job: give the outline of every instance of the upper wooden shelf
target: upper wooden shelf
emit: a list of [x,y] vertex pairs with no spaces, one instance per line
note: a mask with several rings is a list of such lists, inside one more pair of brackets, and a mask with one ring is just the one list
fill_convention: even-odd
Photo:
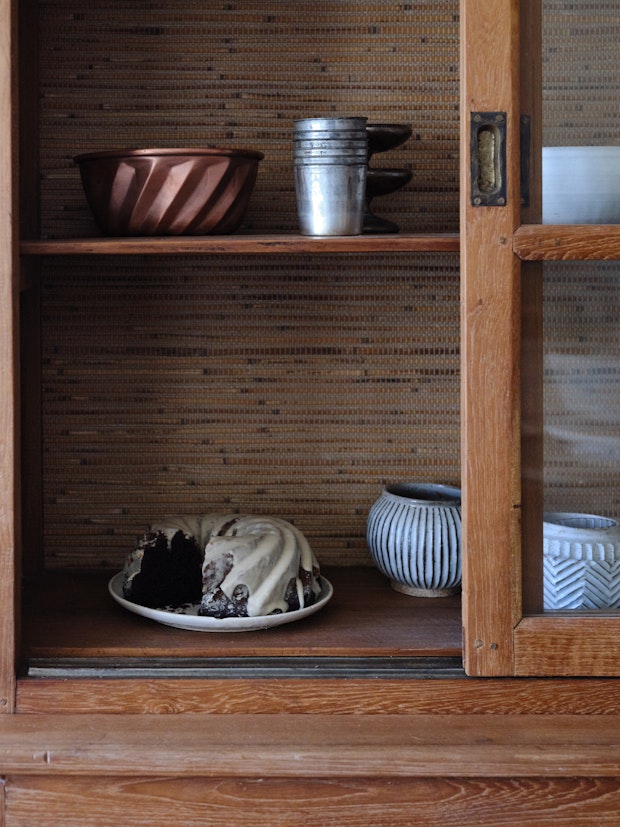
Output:
[[531,261],[608,260],[620,259],[620,225],[532,225],[520,226],[513,236],[513,250],[523,260]]
[[[43,240],[22,240],[19,251],[26,256],[106,255],[150,255],[249,254],[384,253],[458,253],[460,248],[458,233],[433,233],[429,234],[400,233],[396,234],[371,234],[359,236],[313,237],[296,234],[254,234],[218,236],[148,237],[112,238],[108,237]],[[620,225],[548,225],[532,224],[519,227],[513,236],[513,251],[525,261],[611,260],[620,259]]]
[[398,233],[394,234],[373,234],[358,236],[312,237],[295,234],[278,234],[178,237],[79,238],[59,240],[23,240],[20,245],[20,254],[30,256],[71,255],[164,255],[205,254],[255,254],[312,253],[455,252],[459,252],[459,238],[457,233],[424,234]]

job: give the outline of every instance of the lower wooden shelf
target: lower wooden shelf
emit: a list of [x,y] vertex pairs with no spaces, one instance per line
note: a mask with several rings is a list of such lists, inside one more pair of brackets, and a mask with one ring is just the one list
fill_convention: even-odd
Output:
[[445,687],[445,710],[451,710],[455,701],[452,682],[463,683],[460,596],[436,599],[413,598],[395,592],[379,572],[370,567],[326,568],[324,574],[334,586],[334,598],[318,612],[297,622],[263,631],[218,633],[187,631],[167,627],[128,612],[113,601],[106,588],[112,572],[52,571],[24,583],[22,637],[22,665],[17,684],[16,711],[34,713],[87,713],[95,711],[120,713],[185,712],[233,713],[391,711],[434,704],[434,693],[426,691],[427,679],[432,678],[434,687]]
[[210,634],[169,629],[125,611],[108,596],[107,584],[111,572],[50,572],[24,583],[22,669],[17,681],[15,710],[24,718],[61,715],[64,720],[93,713],[179,718],[188,713],[194,721],[197,715],[297,715],[374,716],[436,715],[445,721],[473,716],[514,716],[577,715],[584,722],[590,715],[614,720],[620,713],[617,679],[478,679],[466,677],[461,664],[461,614],[459,597],[426,600],[397,594],[374,568],[326,568],[325,574],[334,586],[334,597],[320,612],[302,621],[263,632]]
[[461,658],[461,621],[459,597],[432,599],[414,598],[395,592],[384,577],[372,567],[328,568],[324,573],[334,587],[333,599],[317,613],[300,621],[264,631],[220,633],[187,631],[170,628],[132,614],[116,604],[108,594],[107,584],[112,572],[53,571],[25,582],[23,600],[24,614],[22,630],[24,666],[42,659],[50,664],[59,659],[71,660],[76,667],[88,659],[113,659],[115,668],[125,659],[147,659],[150,664],[181,659],[256,658]]

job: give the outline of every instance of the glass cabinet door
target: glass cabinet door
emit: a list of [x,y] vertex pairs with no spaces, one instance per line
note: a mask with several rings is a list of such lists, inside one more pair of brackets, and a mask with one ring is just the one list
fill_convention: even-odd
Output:
[[[573,261],[544,263],[542,276],[543,318],[544,547],[544,611],[620,609],[620,262]],[[555,0],[542,0],[542,219],[545,224],[607,224],[620,222],[620,65],[617,48],[620,36],[620,5],[603,0],[582,0],[569,4]]]
[[[462,170],[463,317],[464,621],[466,669],[472,674],[561,675],[620,675],[620,323],[620,65],[617,59],[620,7],[605,0],[526,0],[506,3],[467,2],[463,22],[463,145],[470,156]],[[505,114],[507,128],[504,136],[506,205],[478,206],[472,196],[477,147],[470,108]],[[510,246],[510,256],[499,255],[503,246]],[[507,69],[506,51],[515,59]]]

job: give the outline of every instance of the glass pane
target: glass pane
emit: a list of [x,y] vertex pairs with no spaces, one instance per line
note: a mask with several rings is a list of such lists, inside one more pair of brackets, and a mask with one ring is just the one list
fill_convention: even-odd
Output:
[[[618,611],[620,599],[620,262],[568,262],[543,265],[543,333],[544,507],[543,552],[544,609]],[[620,61],[617,56],[620,39],[620,0],[542,0],[542,79],[543,219],[544,223],[617,223],[620,219]]]
[[544,270],[544,297],[543,314],[544,336],[544,503],[545,609],[620,607],[620,262],[593,263],[571,262],[562,264],[546,263]]
[[617,56],[620,39],[620,2],[616,0],[542,0],[543,20],[542,99],[543,185],[543,219],[545,223],[615,223],[620,221],[620,61]]

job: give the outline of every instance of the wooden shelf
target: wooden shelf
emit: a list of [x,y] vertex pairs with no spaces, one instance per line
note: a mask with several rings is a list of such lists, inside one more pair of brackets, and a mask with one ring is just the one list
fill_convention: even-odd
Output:
[[612,260],[620,259],[620,225],[523,225],[514,233],[513,250],[523,260],[529,261]]
[[[23,240],[20,244],[21,255],[28,256],[105,255],[203,255],[232,254],[247,255],[342,253],[418,253],[423,252],[458,253],[460,248],[459,235],[454,233],[421,234],[399,233],[356,236],[312,237],[295,234],[280,234],[180,237],[80,238],[52,240]],[[513,250],[524,261],[553,260],[620,260],[620,225],[532,225],[519,226],[513,237]]]
[[23,240],[20,245],[20,254],[28,256],[72,255],[180,255],[213,254],[281,254],[318,253],[372,253],[459,252],[459,238],[457,233],[427,234],[398,233],[355,236],[323,237],[313,237],[291,234],[244,235],[185,237],[78,238],[59,240]]
[[299,622],[260,632],[208,634],[169,628],[125,611],[112,600],[106,589],[111,572],[50,572],[39,578],[26,581],[24,589],[23,656],[25,663],[36,658],[114,658],[117,667],[123,658],[164,659],[168,658],[269,657],[293,656],[298,657],[461,657],[460,597],[435,599],[413,598],[395,592],[384,577],[371,567],[329,568],[325,573],[334,587],[334,597],[321,611]]

